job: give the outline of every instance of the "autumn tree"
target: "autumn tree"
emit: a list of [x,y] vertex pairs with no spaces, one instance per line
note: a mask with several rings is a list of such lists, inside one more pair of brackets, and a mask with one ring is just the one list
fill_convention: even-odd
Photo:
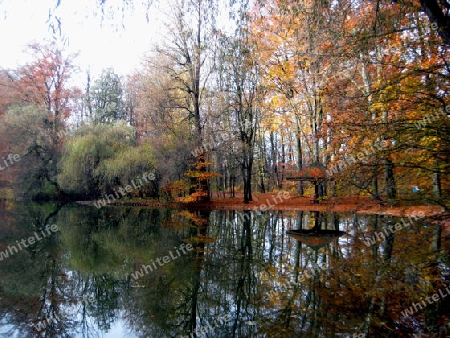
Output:
[[148,56],[147,61],[139,74],[133,74],[134,84],[137,88],[135,115],[137,141],[139,145],[150,145],[154,151],[156,163],[161,173],[161,185],[180,184],[185,185],[184,174],[189,168],[189,164],[192,160],[192,149],[196,148],[191,136],[191,122],[186,117],[186,112],[183,108],[185,104],[185,97],[182,91],[173,89],[174,84],[170,75],[166,70],[170,63],[169,58],[162,58],[158,55]]
[[67,87],[67,82],[76,70],[73,62],[76,55],[64,55],[61,49],[58,48],[55,43],[46,45],[32,44],[28,47],[32,54],[34,61],[18,69],[13,75],[15,84],[20,88],[22,102],[29,104],[33,104],[44,107],[51,115],[51,120],[50,122],[53,126],[53,137],[57,142],[58,132],[64,129],[64,121],[70,114],[70,100],[73,94],[73,90]]
[[422,12],[426,14],[432,26],[437,33],[441,38],[444,44],[448,46],[450,45],[450,5],[448,1],[426,0],[420,0],[420,6],[416,1],[412,1],[398,2],[399,5],[405,8],[413,13],[420,14]]
[[227,93],[226,98],[229,104],[227,111],[231,114],[235,126],[231,128],[236,130],[238,135],[237,139],[239,146],[237,161],[240,163],[244,189],[244,203],[252,202],[252,181],[253,167],[256,133],[256,129],[259,118],[258,96],[259,74],[259,68],[255,55],[255,48],[252,48],[250,38],[247,27],[239,27],[234,36],[230,37],[223,37],[221,40],[221,65],[223,90]]
[[[31,197],[43,193],[48,196],[59,190],[56,178],[58,161],[60,157],[63,133],[65,129],[65,122],[71,112],[71,101],[76,90],[68,87],[68,81],[75,70],[73,63],[74,55],[65,56],[61,50],[54,44],[43,45],[33,44],[29,46],[33,58],[31,62],[14,70],[4,72],[7,82],[3,82],[5,89],[2,93],[9,93],[9,97],[4,99],[8,102],[4,124],[4,130],[5,141],[13,145],[14,152],[22,156],[23,170],[20,174],[23,191]],[[35,179],[35,184],[31,181]]]
[[[168,90],[179,91],[183,97],[179,108],[185,112],[187,117],[192,123],[192,134],[197,148],[201,149],[205,137],[203,129],[206,117],[203,107],[205,98],[205,91],[213,69],[212,59],[214,51],[216,33],[215,32],[215,21],[217,6],[215,1],[196,0],[182,1],[175,0],[171,5],[172,14],[168,28],[169,34],[164,45],[158,47],[158,53],[164,58],[169,60],[165,70],[174,82]],[[207,180],[202,180],[198,191],[204,201],[209,199]],[[200,164],[206,160],[206,154],[202,153],[195,158],[201,174],[206,174],[207,167]]]
[[[422,166],[424,159],[415,145],[418,137],[426,129],[416,132],[410,121],[434,111],[444,110],[446,101],[442,93],[448,90],[448,80],[442,75],[446,66],[442,63],[446,51],[439,46],[436,33],[431,29],[424,16],[419,14],[405,15],[401,7],[394,5],[384,5],[379,7],[375,4],[368,4],[362,7],[353,8],[349,11],[345,22],[346,30],[354,33],[349,36],[342,35],[339,43],[346,58],[342,60],[343,70],[332,77],[327,88],[328,106],[332,114],[333,140],[332,162],[331,167],[341,182],[350,182],[361,190],[370,193],[375,198],[381,199],[380,195],[386,195],[388,200],[395,201],[400,191],[405,196],[414,184],[424,184],[417,175],[421,176],[416,169],[427,167],[435,171],[434,181],[444,166],[436,164],[442,161],[429,161],[436,156],[425,155],[427,164]],[[437,133],[438,144],[447,143],[441,135]]]
[[[275,163],[279,149],[274,149],[279,137],[281,148],[281,179],[283,179],[285,170],[290,166],[287,162],[293,162],[296,157],[298,171],[306,165],[317,161],[326,165],[328,161],[327,151],[330,140],[330,131],[327,122],[330,118],[325,102],[324,89],[331,74],[335,69],[336,58],[330,51],[330,42],[341,17],[338,10],[330,10],[318,2],[281,0],[271,3],[265,3],[259,9],[253,30],[255,37],[260,44],[264,88],[269,99],[265,101],[266,107],[273,113],[265,121],[272,121],[269,125],[272,153],[271,157],[276,169],[272,174],[278,176],[279,169]],[[298,188],[299,195],[303,193],[301,184]],[[292,156],[295,148],[297,156]],[[290,136],[294,131],[295,137]]]
[[14,75],[6,70],[1,70],[0,73],[0,118],[4,116],[9,108],[13,105],[21,103],[20,95],[19,86],[15,81]]

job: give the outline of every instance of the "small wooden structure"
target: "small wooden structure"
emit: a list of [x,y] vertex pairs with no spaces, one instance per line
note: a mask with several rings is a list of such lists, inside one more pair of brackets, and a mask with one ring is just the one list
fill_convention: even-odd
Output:
[[304,230],[288,230],[286,233],[290,236],[301,242],[309,247],[315,251],[316,251],[325,246],[344,234],[344,232],[340,231],[337,232],[333,230],[322,230],[318,232],[315,232],[311,229],[307,230],[303,229]]
[[315,204],[319,204],[319,187],[321,183],[328,180],[328,175],[325,166],[318,162],[315,162],[304,168],[299,172],[292,176],[285,179],[295,181],[308,181],[314,183],[314,199],[311,201]]
[[294,238],[316,251],[318,251],[322,247],[333,241],[337,238],[345,234],[345,232],[339,230],[339,223],[335,221],[335,229],[321,229],[321,219],[322,214],[318,211],[311,212],[314,216],[314,226],[309,229],[305,229],[289,230],[285,232],[289,235]]

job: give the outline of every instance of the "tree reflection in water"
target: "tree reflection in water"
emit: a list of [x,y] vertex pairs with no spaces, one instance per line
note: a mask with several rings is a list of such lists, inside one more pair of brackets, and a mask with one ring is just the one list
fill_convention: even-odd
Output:
[[[0,262],[0,297],[1,333],[26,337],[89,337],[104,335],[119,323],[128,337],[179,337],[183,336],[238,337],[347,337],[357,334],[366,334],[371,337],[405,337],[422,329],[437,333],[444,330],[449,312],[449,297],[429,305],[409,318],[402,317],[401,313],[412,304],[448,286],[448,243],[440,235],[440,230],[429,220],[390,234],[385,240],[369,247],[363,241],[396,220],[389,217],[290,211],[257,213],[230,211],[182,211],[128,207],[94,208],[72,204],[61,209],[53,205],[19,204],[9,205],[1,204],[0,251],[19,239],[27,237],[33,230],[32,224],[57,223],[60,233]],[[194,245],[196,250],[183,255],[136,280],[130,278],[131,273],[158,257],[162,257],[182,243]],[[39,332],[36,325],[46,318],[55,318]],[[288,231],[301,230],[296,234]]]

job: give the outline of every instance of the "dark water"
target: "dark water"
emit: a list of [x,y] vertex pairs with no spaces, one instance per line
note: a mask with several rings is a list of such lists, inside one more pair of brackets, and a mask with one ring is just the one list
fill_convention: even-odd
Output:
[[[450,292],[448,286],[449,260],[438,239],[436,226],[423,220],[413,223],[403,218],[403,228],[388,227],[402,220],[385,217],[289,211],[267,212],[263,213],[227,211],[188,211],[126,207],[96,208],[79,205],[71,205],[60,208],[52,204],[14,204],[2,202],[0,211],[0,337],[367,337],[409,337],[421,330],[443,331],[448,323]],[[285,232],[294,229],[310,229],[315,226],[317,233],[292,236]],[[345,231],[339,238],[332,234],[322,235],[321,229]],[[375,235],[379,232],[372,245],[366,240]],[[55,225],[58,231],[52,232],[50,225]]]

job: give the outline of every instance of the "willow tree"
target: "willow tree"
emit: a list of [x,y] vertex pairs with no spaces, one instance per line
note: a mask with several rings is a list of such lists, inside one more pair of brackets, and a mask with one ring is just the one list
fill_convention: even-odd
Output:
[[44,194],[48,197],[60,189],[56,179],[57,173],[57,160],[59,156],[59,148],[52,137],[53,133],[53,126],[51,122],[52,116],[46,109],[33,105],[11,107],[7,113],[0,128],[0,132],[5,139],[8,140],[9,153],[20,155],[20,160],[7,170],[14,173],[17,190],[20,194],[35,198]]
[[[110,161],[120,155],[122,161],[126,161],[127,157],[123,156],[125,151],[132,148],[135,144],[133,128],[127,125],[122,120],[111,125],[107,124],[87,125],[77,130],[76,134],[67,141],[60,165],[60,172],[58,177],[58,181],[61,187],[66,192],[79,195],[83,197],[97,197],[103,192],[109,192],[113,187],[122,185],[129,182],[121,182],[121,177],[122,171],[114,167],[109,166],[109,170],[116,171],[115,176],[107,172],[104,161]],[[118,167],[117,162],[109,162],[116,164]]]

